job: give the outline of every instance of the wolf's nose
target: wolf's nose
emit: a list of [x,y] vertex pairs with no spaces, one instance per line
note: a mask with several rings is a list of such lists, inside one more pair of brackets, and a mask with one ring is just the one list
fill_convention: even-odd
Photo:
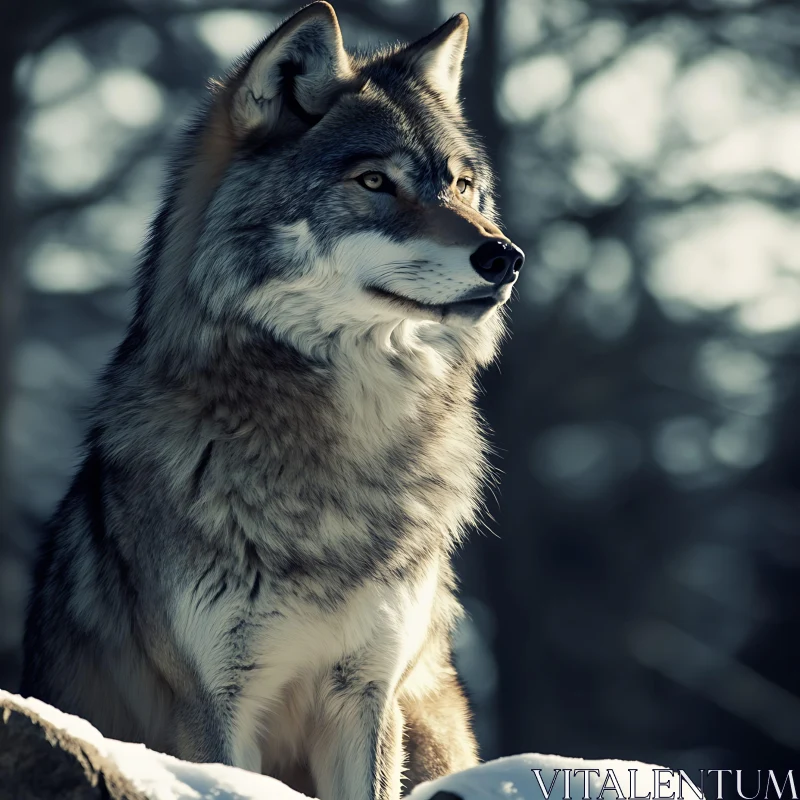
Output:
[[523,265],[525,256],[521,249],[509,241],[501,239],[494,239],[484,243],[470,256],[470,260],[475,270],[486,280],[496,285],[504,284],[512,281]]

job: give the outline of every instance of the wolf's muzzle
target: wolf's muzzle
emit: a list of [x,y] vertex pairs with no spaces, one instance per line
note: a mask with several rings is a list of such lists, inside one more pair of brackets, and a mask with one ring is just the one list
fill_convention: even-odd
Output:
[[511,242],[503,239],[493,239],[482,244],[470,257],[471,264],[479,275],[494,285],[499,286],[513,281],[524,263],[525,256],[523,251]]

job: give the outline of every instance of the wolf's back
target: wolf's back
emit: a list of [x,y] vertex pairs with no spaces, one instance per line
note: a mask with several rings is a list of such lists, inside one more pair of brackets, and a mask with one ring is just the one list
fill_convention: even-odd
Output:
[[[44,532],[39,551],[25,629],[21,693],[85,718],[110,737],[133,741],[154,741],[153,731],[145,731],[137,721],[151,717],[156,709],[140,712],[155,700],[159,682],[139,641],[136,606],[140,589],[118,541],[108,530],[107,520],[110,508],[117,503],[121,485],[106,465],[90,434],[84,459],[67,493]],[[139,694],[136,713],[131,706],[133,689]]]

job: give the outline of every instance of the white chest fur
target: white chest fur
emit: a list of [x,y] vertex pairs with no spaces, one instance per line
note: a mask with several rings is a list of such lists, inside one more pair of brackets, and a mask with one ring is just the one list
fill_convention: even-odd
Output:
[[350,598],[336,610],[328,612],[308,603],[287,606],[278,620],[265,629],[257,660],[264,665],[264,672],[276,672],[290,679],[303,672],[324,669],[335,664],[342,657],[360,655],[374,673],[373,678],[394,686],[409,662],[420,648],[427,631],[437,584],[438,567],[433,566],[416,582],[387,584],[371,581],[351,593]]
[[352,591],[349,597],[331,612],[311,602],[289,599],[279,602],[266,591],[255,609],[248,604],[247,592],[230,592],[213,603],[198,603],[191,590],[182,595],[174,610],[174,629],[185,651],[191,654],[205,685],[211,693],[229,688],[237,656],[227,635],[241,619],[255,620],[248,625],[246,660],[252,667],[243,673],[235,739],[238,765],[251,769],[260,768],[262,746],[273,762],[289,757],[304,738],[309,719],[325,711],[325,679],[342,659],[357,659],[362,676],[385,687],[390,694],[422,646],[428,631],[438,582],[438,564],[434,563],[414,581],[386,583],[371,581]]

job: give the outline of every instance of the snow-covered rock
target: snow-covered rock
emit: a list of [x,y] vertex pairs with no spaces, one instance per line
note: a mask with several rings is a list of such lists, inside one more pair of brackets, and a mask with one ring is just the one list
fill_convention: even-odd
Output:
[[[269,777],[222,765],[189,763],[147,749],[144,745],[127,743],[105,738],[85,720],[62,712],[39,701],[0,691],[0,786],[14,787],[12,795],[19,798],[111,798],[118,800],[304,800],[304,796]],[[529,754],[500,759],[417,787],[409,797],[415,800],[536,800],[589,797],[606,799],[636,796],[669,797],[668,771],[643,763],[616,761],[590,761],[547,755]],[[21,781],[37,781],[37,786],[22,787]],[[653,792],[660,779],[664,788],[658,793]]]

